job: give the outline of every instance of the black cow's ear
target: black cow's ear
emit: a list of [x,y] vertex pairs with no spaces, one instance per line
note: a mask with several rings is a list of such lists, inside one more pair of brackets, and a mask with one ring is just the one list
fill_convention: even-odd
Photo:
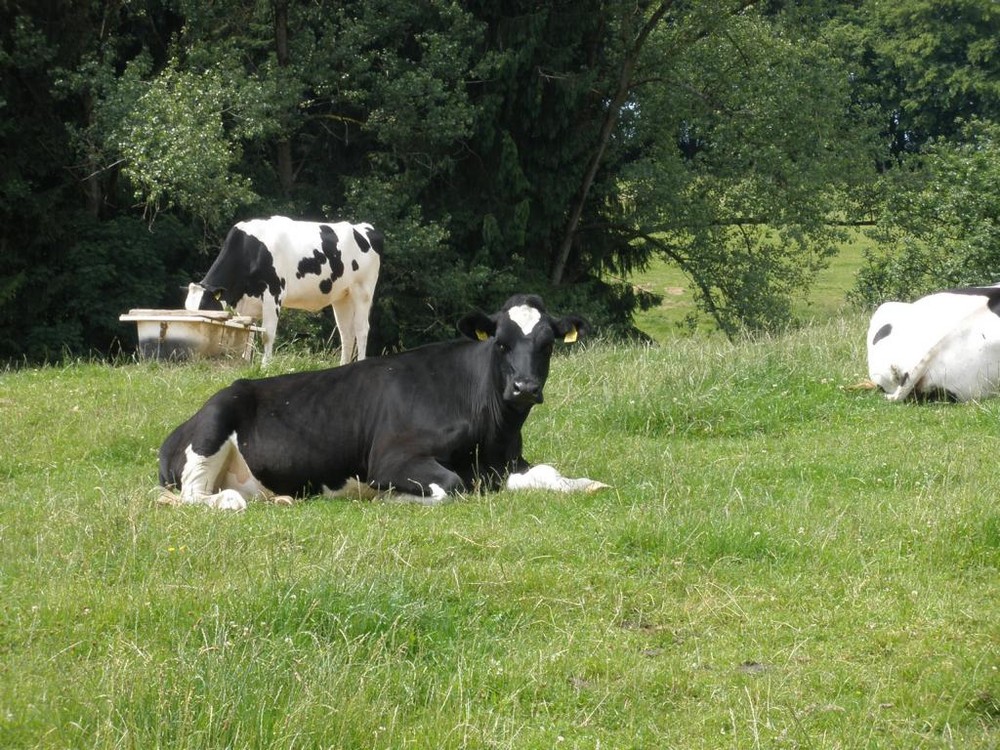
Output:
[[569,344],[577,341],[579,337],[584,336],[589,333],[590,327],[588,323],[581,317],[574,315],[570,315],[556,321],[553,327],[557,338],[561,338],[565,343]]
[[462,334],[470,339],[484,341],[495,334],[496,330],[496,322],[488,316],[480,312],[476,312],[465,316],[458,322],[458,329]]

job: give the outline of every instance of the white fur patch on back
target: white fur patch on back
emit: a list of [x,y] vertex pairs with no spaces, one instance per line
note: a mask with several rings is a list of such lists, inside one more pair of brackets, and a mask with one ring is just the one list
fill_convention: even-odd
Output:
[[541,318],[541,313],[535,308],[528,305],[520,305],[510,309],[507,313],[511,320],[517,324],[526,336],[530,334]]

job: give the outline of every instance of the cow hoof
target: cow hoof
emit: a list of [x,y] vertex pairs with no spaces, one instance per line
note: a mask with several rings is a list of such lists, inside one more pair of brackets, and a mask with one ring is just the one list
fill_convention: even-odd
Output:
[[865,390],[877,390],[879,386],[870,379],[864,379],[852,385],[844,386],[843,389],[848,391]]
[[154,502],[161,505],[177,506],[183,504],[183,501],[181,497],[178,493],[165,489],[161,489],[160,493]]
[[288,495],[275,495],[270,498],[270,502],[276,505],[285,506],[291,506],[295,504],[295,499]]
[[387,503],[412,504],[427,506],[436,506],[448,502],[454,498],[446,492],[438,484],[432,483],[427,487],[431,494],[424,494],[420,495],[395,491],[395,490],[379,494],[377,499]]
[[561,477],[559,483],[551,488],[563,492],[576,492],[580,491],[588,493],[596,492],[610,487],[609,485],[586,477],[576,478]]

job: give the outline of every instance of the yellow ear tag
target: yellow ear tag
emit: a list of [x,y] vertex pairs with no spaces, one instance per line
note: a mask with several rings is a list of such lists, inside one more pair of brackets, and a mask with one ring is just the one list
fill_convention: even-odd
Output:
[[216,301],[220,301],[222,297],[222,292],[221,290],[214,293],[214,298]]
[[570,331],[566,333],[563,339],[564,343],[570,344],[576,342],[578,338],[578,332],[575,326]]
[[477,330],[476,333],[477,338],[481,341],[485,341],[489,339],[489,334],[482,330]]

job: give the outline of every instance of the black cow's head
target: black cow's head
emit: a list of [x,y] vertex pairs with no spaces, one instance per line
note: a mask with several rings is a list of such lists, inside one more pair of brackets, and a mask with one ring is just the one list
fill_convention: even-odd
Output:
[[548,314],[541,299],[537,295],[522,295],[512,296],[499,312],[489,316],[482,313],[473,313],[459,321],[459,330],[467,337],[485,342],[492,347],[493,359],[502,382],[502,395],[504,402],[521,409],[529,409],[534,404],[543,402],[543,390],[548,374],[554,341],[558,339],[571,344],[590,329],[588,325],[580,316],[572,315],[557,319]]
[[223,294],[223,289],[210,290],[200,284],[192,282],[187,288],[188,294],[185,303],[185,309],[195,312],[201,310],[224,310],[222,302]]

